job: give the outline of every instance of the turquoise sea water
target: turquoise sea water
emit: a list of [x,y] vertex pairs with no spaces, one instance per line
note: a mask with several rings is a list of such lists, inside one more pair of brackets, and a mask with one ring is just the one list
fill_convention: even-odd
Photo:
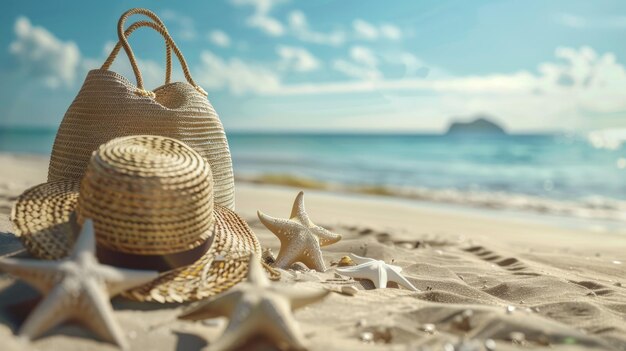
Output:
[[[229,133],[229,139],[236,175],[240,177],[252,177],[268,174],[286,174],[326,182],[338,187],[381,186],[402,196],[424,200],[496,208],[509,208],[592,218],[612,219],[626,221],[626,145],[613,145],[609,148],[600,147],[585,137],[570,135],[449,136],[433,135],[249,134]],[[54,137],[54,131],[21,130],[0,130],[0,151],[49,154]]]

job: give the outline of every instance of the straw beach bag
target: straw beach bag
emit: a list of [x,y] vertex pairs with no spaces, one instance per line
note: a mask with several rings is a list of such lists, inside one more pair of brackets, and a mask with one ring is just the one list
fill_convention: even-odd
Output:
[[[234,210],[234,182],[231,157],[227,140],[221,121],[207,98],[207,93],[194,82],[184,58],[162,22],[154,13],[145,9],[132,9],[122,14],[117,27],[119,42],[101,68],[89,72],[78,94],[64,116],[54,142],[48,174],[48,181],[67,179],[81,180],[87,168],[91,154],[99,145],[118,137],[142,134],[157,135],[178,139],[191,147],[209,162],[214,180],[214,203]],[[145,89],[141,73],[133,52],[126,37],[139,27],[150,27],[162,35],[166,43],[166,61],[165,84],[151,91]],[[109,70],[118,53],[122,47],[130,61],[136,80],[135,86],[124,77]],[[172,50],[180,62],[186,81],[170,83]],[[127,17],[136,14],[143,14],[153,20],[133,23],[125,32],[124,28]]]

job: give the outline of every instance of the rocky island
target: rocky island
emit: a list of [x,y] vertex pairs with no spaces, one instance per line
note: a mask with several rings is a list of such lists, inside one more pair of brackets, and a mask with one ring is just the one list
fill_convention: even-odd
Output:
[[451,123],[446,133],[448,135],[457,135],[470,134],[474,135],[478,134],[491,135],[506,135],[507,133],[504,128],[493,121],[491,117],[487,116],[476,116],[473,120],[466,122],[458,121]]

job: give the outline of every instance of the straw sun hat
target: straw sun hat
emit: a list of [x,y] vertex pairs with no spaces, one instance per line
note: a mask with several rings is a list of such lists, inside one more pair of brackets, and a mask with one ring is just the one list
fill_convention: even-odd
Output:
[[30,253],[37,258],[57,259],[67,255],[72,246],[81,223],[87,218],[92,218],[95,227],[98,257],[102,263],[129,268],[155,270],[163,272],[155,281],[124,293],[126,297],[142,301],[177,302],[198,300],[225,291],[246,276],[248,256],[252,253],[260,254],[260,244],[245,222],[231,210],[214,203],[214,184],[210,165],[195,151],[184,143],[175,139],[157,136],[141,135],[116,138],[102,145],[93,153],[82,181],[69,179],[52,181],[33,187],[22,194],[13,207],[11,218],[16,228],[16,234]]

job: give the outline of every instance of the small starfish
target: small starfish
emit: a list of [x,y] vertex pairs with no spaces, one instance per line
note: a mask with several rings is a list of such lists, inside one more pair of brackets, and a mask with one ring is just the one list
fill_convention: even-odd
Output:
[[32,340],[57,325],[71,319],[83,323],[104,340],[115,344],[126,350],[127,345],[122,331],[114,319],[112,306],[109,301],[110,297],[128,289],[148,282],[158,277],[158,272],[138,270],[123,269],[100,264],[95,255],[96,246],[92,219],[85,221],[72,252],[68,258],[58,261],[0,258],[0,269],[25,281],[46,296],[36,307],[21,327],[18,333],[21,337]]
[[342,239],[341,235],[333,233],[321,227],[314,224],[310,219],[305,210],[303,197],[304,193],[301,191],[297,196],[294,202],[291,214],[290,219],[280,219],[269,216],[259,211],[257,214],[262,223],[273,233],[278,237],[281,243],[281,247],[274,266],[278,268],[286,269],[296,262],[302,262],[308,267],[322,272],[327,270],[322,257],[321,247],[335,243]]
[[186,320],[198,320],[225,316],[231,319],[224,333],[215,343],[211,344],[207,351],[229,350],[242,345],[246,341],[255,336],[264,336],[276,345],[293,349],[305,349],[304,337],[293,315],[292,311],[321,300],[329,294],[329,290],[317,289],[308,289],[271,285],[262,267],[260,258],[256,254],[251,254],[247,281],[240,283],[234,288],[208,301],[199,303],[184,311],[178,318]]
[[408,289],[415,291],[420,291],[401,274],[402,268],[398,266],[388,264],[381,260],[376,260],[371,258],[361,257],[353,254],[349,254],[353,261],[357,263],[357,266],[338,268],[335,270],[340,274],[360,279],[366,279],[372,281],[377,289],[380,288],[386,288],[388,281],[396,282]]

